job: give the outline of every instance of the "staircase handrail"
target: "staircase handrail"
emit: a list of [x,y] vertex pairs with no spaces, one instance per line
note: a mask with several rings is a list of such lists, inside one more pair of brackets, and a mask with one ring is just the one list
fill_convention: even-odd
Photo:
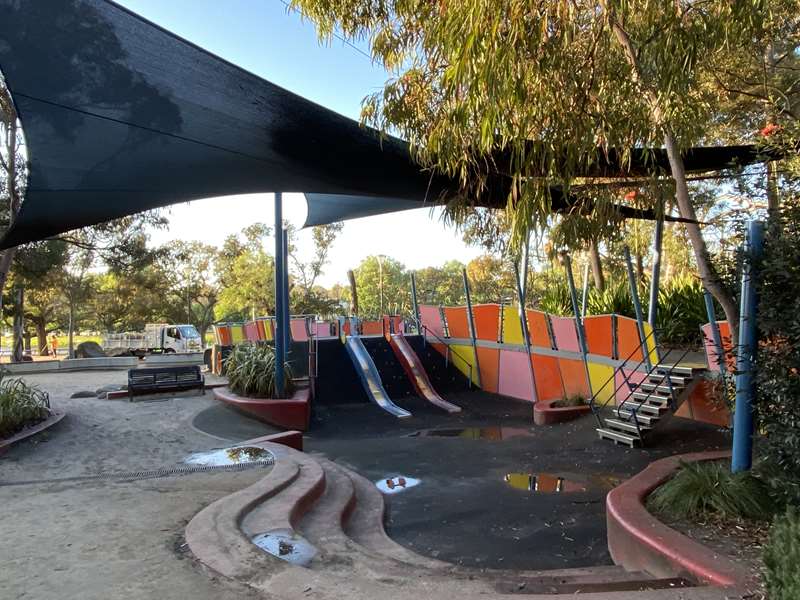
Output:
[[[410,319],[416,324],[417,328],[422,334],[423,342],[426,342],[427,333],[429,333],[436,339],[446,347],[448,355],[451,353],[459,357],[469,369],[469,386],[471,389],[473,378],[473,364],[455,350],[452,349],[446,340],[442,338],[427,326],[413,317]],[[449,360],[449,355],[446,359]]]

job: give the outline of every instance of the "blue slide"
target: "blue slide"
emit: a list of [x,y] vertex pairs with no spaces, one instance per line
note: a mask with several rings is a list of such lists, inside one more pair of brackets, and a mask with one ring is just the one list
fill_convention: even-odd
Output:
[[346,350],[358,372],[363,386],[370,400],[389,413],[399,418],[412,417],[411,413],[393,403],[383,387],[380,376],[374,363],[359,337],[348,336],[345,342]]

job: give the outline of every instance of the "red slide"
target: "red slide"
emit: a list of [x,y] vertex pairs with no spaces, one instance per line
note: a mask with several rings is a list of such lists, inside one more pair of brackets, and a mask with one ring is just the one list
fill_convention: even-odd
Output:
[[456,413],[461,412],[461,408],[444,400],[434,389],[417,355],[402,334],[391,334],[389,338],[390,345],[419,396],[449,413]]

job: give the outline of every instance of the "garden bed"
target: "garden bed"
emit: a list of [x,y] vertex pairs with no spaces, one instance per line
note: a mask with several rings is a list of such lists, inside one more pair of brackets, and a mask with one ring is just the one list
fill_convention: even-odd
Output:
[[0,454],[4,453],[14,444],[24,440],[41,432],[51,427],[61,421],[65,415],[65,412],[51,411],[49,416],[44,419],[25,426],[14,434],[8,437],[0,439]]

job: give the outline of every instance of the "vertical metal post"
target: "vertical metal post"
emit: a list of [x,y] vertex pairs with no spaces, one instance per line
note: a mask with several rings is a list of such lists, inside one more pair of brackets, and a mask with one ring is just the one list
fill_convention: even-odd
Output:
[[523,336],[523,340],[525,348],[529,370],[532,396],[531,396],[533,403],[538,400],[536,391],[535,374],[531,358],[531,345],[525,309],[523,302],[524,294],[521,282],[519,271],[515,268],[516,277],[517,291],[519,298],[520,305],[519,310],[519,315]]
[[589,389],[589,394],[593,394],[588,363],[588,351],[583,324],[580,314],[575,283],[571,264],[571,260],[568,254],[564,252],[563,256],[564,264],[567,275],[569,288],[579,342],[583,359],[585,370],[587,385]]
[[713,298],[709,292],[704,289],[704,297],[706,309],[718,362],[719,370],[723,375],[727,375],[727,367],[725,357],[724,349],[719,328],[717,324],[715,310],[713,302]]
[[412,304],[415,321],[417,329],[417,332],[421,334],[421,327],[419,309],[416,282],[415,273],[412,271],[410,275],[411,282]]
[[658,294],[660,283],[661,255],[664,223],[663,219],[658,219],[655,225],[653,248],[653,256],[652,273],[650,285],[648,313],[648,322],[654,330],[656,327],[658,300]]
[[752,371],[757,345],[757,314],[756,263],[762,252],[764,224],[759,221],[750,221],[748,225],[747,250],[742,276],[739,334],[740,340],[737,356],[736,393],[734,419],[732,463],[732,472],[748,471],[752,465],[753,427],[752,403],[754,392],[752,377]]
[[473,350],[474,365],[472,365],[477,383],[479,388],[481,384],[478,360],[476,337],[476,331],[473,317],[470,290],[466,268],[462,269],[462,275],[467,305],[467,313],[469,329]]
[[650,358],[650,353],[645,341],[647,336],[645,332],[643,314],[637,287],[629,248],[625,245],[624,253],[630,288],[635,311],[640,342],[640,346],[644,356],[644,360],[648,371],[652,370],[652,364]]
[[285,264],[283,256],[285,246],[283,240],[284,235],[282,213],[282,193],[277,191],[274,195],[275,237],[275,356],[275,385],[277,397],[283,397],[285,392],[285,373],[284,368],[286,355],[285,340],[285,331],[288,325],[285,321],[285,313],[283,289],[284,277],[283,269]]
[[519,278],[521,279],[521,283],[518,287],[518,293],[520,297],[520,303],[524,311],[526,305],[528,286],[529,256],[530,234],[529,229],[526,233],[526,237],[522,255],[521,268],[521,273],[519,273]]
[[588,295],[589,281],[589,274],[590,266],[588,262],[587,263],[584,270],[583,277],[582,299],[581,304],[581,318],[583,319],[586,315]]
[[291,312],[290,305],[289,282],[288,255],[288,236],[284,230],[283,239],[283,303],[285,314],[285,320],[286,326],[284,330],[284,337],[285,351],[287,358],[291,351]]

